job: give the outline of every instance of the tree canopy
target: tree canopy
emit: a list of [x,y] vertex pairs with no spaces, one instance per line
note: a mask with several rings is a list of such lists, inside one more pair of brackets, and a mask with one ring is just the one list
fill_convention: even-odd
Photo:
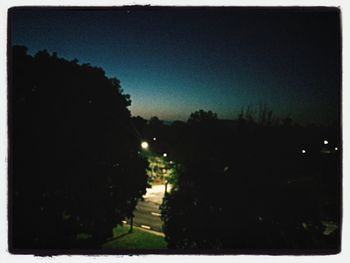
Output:
[[[170,156],[178,165],[175,184],[171,193],[167,194],[162,205],[162,216],[164,223],[164,230],[169,248],[224,249],[247,251],[262,249],[336,249],[339,244],[340,232],[340,153],[333,147],[340,144],[339,135],[333,127],[303,127],[293,123],[289,117],[281,120],[273,116],[271,111],[264,106],[257,110],[255,115],[251,109],[244,110],[238,119],[225,121],[216,118],[215,113],[200,111],[191,114],[187,125],[174,125],[171,148],[175,152]],[[330,150],[325,150],[324,139],[330,140],[326,146]]]
[[10,173],[13,223],[11,228],[13,248],[50,248],[97,247],[111,235],[112,228],[126,217],[131,215],[138,199],[144,194],[147,183],[146,167],[148,162],[139,155],[140,139],[132,123],[130,113],[127,107],[131,104],[130,96],[123,93],[119,80],[107,78],[101,68],[93,67],[88,64],[79,65],[77,60],[69,61],[43,50],[33,56],[28,55],[25,47],[14,46],[11,53],[10,96],[10,110],[12,114],[10,119],[12,155]]

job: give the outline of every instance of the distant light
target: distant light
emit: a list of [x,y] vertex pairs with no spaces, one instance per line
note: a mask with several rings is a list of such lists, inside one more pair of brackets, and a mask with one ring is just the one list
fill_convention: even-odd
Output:
[[156,141],[156,137],[153,137],[153,141]]
[[170,161],[170,164],[173,164],[173,161]]
[[144,149],[148,149],[149,146],[147,142],[146,143],[145,141],[141,143],[141,147]]
[[335,151],[339,150],[338,149],[338,147],[335,147]]
[[324,144],[327,145],[328,143],[328,141],[326,140],[324,140]]
[[306,152],[305,148],[304,150],[303,148],[302,153],[305,154]]
[[167,153],[163,153],[163,157],[167,157]]
[[162,169],[163,174],[166,174],[167,172],[168,171],[164,168],[165,169]]

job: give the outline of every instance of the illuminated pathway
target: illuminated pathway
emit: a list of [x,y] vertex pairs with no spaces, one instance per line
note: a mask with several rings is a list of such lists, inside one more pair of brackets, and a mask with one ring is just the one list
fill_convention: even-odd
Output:
[[[136,226],[155,231],[162,232],[162,222],[160,217],[160,213],[159,206],[162,202],[165,186],[163,185],[155,185],[151,187],[153,188],[148,188],[146,194],[142,197],[144,197],[144,201],[139,201],[134,212],[134,217],[133,222],[134,226]],[[131,220],[128,220],[129,225]],[[169,185],[168,188],[169,191]]]

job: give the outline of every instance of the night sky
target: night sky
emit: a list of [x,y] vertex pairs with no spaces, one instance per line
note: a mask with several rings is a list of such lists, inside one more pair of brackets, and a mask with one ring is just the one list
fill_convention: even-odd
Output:
[[132,103],[130,109],[132,114],[148,118],[155,115],[164,120],[186,120],[193,111],[200,109],[211,110],[217,113],[219,118],[230,119],[236,118],[242,107],[265,103],[274,111],[275,115],[284,116],[290,113],[292,118],[300,122],[327,123],[337,119],[340,99],[340,63],[339,14],[336,9],[248,9],[200,8],[196,9],[121,8],[117,9],[85,10],[34,9],[28,10],[14,10],[11,20],[11,44],[28,46],[30,55],[44,49],[70,60],[76,58],[82,63],[86,63],[103,68],[108,77],[118,77],[125,92],[131,95]]

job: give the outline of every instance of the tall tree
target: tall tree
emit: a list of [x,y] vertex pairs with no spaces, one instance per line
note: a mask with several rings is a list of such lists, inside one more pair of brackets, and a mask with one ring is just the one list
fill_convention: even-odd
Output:
[[[166,195],[162,207],[163,228],[170,248],[223,249],[256,249],[339,249],[340,205],[340,180],[339,151],[334,150],[334,142],[336,146],[340,139],[322,127],[311,129],[278,121],[266,107],[261,107],[261,111],[255,117],[249,110],[236,121],[229,122],[216,119],[215,114],[199,111],[191,114],[186,128],[182,128],[179,141],[175,141],[176,154],[174,160],[178,165],[175,183],[172,192]],[[323,138],[328,138],[332,143],[330,150],[324,150]]]
[[12,169],[10,175],[12,186],[12,206],[13,222],[11,231],[12,235],[12,248],[71,248],[84,246],[97,247],[111,235],[112,227],[121,222],[126,216],[130,216],[138,200],[143,194],[147,185],[146,162],[138,153],[140,140],[132,124],[130,113],[127,107],[131,102],[129,95],[124,94],[117,79],[108,79],[102,69],[85,64],[79,65],[76,60],[70,61],[50,54],[46,51],[40,51],[34,56],[27,55],[25,47],[14,46],[12,50],[11,73],[11,117],[12,131],[11,141],[12,147]]

